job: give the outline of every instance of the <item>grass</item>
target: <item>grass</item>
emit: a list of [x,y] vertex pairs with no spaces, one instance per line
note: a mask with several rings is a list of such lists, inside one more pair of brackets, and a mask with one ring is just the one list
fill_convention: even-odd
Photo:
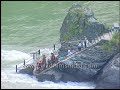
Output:
[[59,32],[62,25],[62,23],[70,7],[75,3],[79,3],[85,6],[89,6],[93,11],[95,15],[95,16],[100,22],[105,23],[110,27],[112,26],[114,22],[119,22],[119,1],[2,1],[1,4],[1,21],[2,25],[1,29],[1,37],[2,45],[16,45],[21,46],[19,45],[32,46],[37,46],[52,45],[55,43],[59,43],[59,38],[60,34]]

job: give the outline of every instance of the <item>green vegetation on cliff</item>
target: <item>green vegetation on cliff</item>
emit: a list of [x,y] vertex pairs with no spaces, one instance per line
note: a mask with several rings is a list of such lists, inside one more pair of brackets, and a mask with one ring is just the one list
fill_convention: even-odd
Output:
[[110,51],[111,51],[113,47],[111,46],[115,46],[119,48],[117,49],[120,49],[120,32],[116,33],[115,32],[112,38],[107,44],[103,45],[103,49]]

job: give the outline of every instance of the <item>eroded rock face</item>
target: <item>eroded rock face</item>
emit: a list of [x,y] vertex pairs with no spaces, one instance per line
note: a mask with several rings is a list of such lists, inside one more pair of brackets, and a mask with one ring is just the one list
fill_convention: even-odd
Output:
[[38,74],[34,74],[38,80],[39,81],[45,81],[46,80],[55,82],[60,81],[60,79],[62,76],[62,74],[54,69],[54,68],[51,69],[50,70],[45,72],[41,74],[36,75]]
[[[98,72],[110,59],[111,58],[119,51],[115,50],[118,48],[113,47],[115,48],[111,51],[110,52],[103,49],[102,46],[103,45],[109,41],[103,40],[101,41],[94,46],[93,46],[85,51],[84,51],[81,53],[66,61],[62,62],[55,67],[56,68],[51,69],[48,71],[42,74],[37,76],[37,77],[39,80],[40,81],[47,80],[51,80],[55,82],[64,81],[64,82],[71,81],[94,81],[96,79],[96,75]],[[99,77],[99,74],[98,75]]]
[[[94,46],[91,47],[85,51],[76,55],[68,60],[59,64],[54,68],[53,68],[48,71],[44,72],[45,73],[38,75],[34,75],[37,77],[38,81],[45,81],[45,80],[57,82],[62,81],[66,82],[69,81],[92,81],[98,79],[96,80],[100,82],[96,88],[102,87],[100,88],[106,88],[102,83],[102,82],[106,85],[114,87],[118,87],[118,66],[119,68],[118,59],[116,62],[116,59],[113,65],[112,63],[112,66],[107,67],[104,72],[104,68],[110,59],[113,58],[116,53],[118,53],[118,49],[115,47],[113,47],[111,51],[107,51],[102,48],[102,44],[103,45],[109,41],[103,40],[102,40]],[[90,9],[81,7],[80,5],[75,5],[71,7],[67,15],[64,20],[64,21],[60,30],[60,37],[61,47],[59,50],[59,54],[60,56],[64,56],[67,54],[67,50],[73,48],[71,49],[77,50],[78,40],[84,40],[84,36],[86,36],[88,39],[90,41],[100,35],[101,35],[109,30],[103,24],[99,23],[95,17],[94,18],[94,14]],[[23,73],[33,74],[33,72],[34,68],[26,68],[26,69],[19,71]],[[62,68],[58,68],[59,66],[60,65],[64,66]],[[68,43],[72,41],[75,41],[71,43]],[[110,85],[113,84],[114,86]],[[103,71],[100,70],[102,70],[103,68]]]
[[[61,63],[65,68],[64,68],[58,69],[61,71],[69,74],[75,77],[80,81],[88,81],[95,80],[96,77],[95,77],[97,73],[111,58],[118,52],[116,47],[110,51],[107,51],[102,48],[102,44],[103,45],[109,41],[103,40],[101,41],[94,46],[93,46],[85,51],[83,51],[83,52],[79,54],[67,61]],[[66,68],[68,66],[71,66],[74,65],[74,69],[73,67],[70,67]]]
[[39,82],[40,81],[46,81],[44,80],[56,82],[64,81],[62,82],[74,81],[78,81],[77,78],[76,78],[68,73],[65,73],[60,71],[56,68],[52,68],[54,69],[51,69],[48,71],[38,75],[37,74],[35,75]]
[[[62,56],[63,54],[62,52],[72,48],[72,49],[76,49],[76,47],[78,44],[79,40],[84,40],[86,36],[87,38],[91,43],[91,39],[92,40],[96,38],[104,33],[108,32],[109,30],[105,25],[97,21],[97,20],[94,15],[94,14],[91,9],[87,8],[88,7],[83,7],[78,4],[75,5],[74,5],[69,9],[68,13],[65,18],[63,22],[62,26],[60,30],[60,39],[61,45],[60,52],[59,52]],[[74,41],[75,42],[73,42],[70,41]],[[72,42],[71,43],[70,43],[68,42]]]
[[109,61],[109,63],[102,69],[102,73],[98,76],[96,83],[97,81],[97,85],[96,88],[97,88],[101,89],[99,88],[103,89],[101,88],[108,89],[119,88],[120,90],[120,53],[118,53],[113,59]]

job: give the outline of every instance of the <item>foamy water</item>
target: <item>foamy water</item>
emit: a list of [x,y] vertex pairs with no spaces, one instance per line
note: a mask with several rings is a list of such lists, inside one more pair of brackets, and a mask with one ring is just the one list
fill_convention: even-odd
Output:
[[[20,51],[12,50],[8,51],[4,50],[1,51],[2,58],[2,62],[4,62],[2,66],[1,75],[1,88],[23,88],[27,89],[34,88],[45,88],[60,89],[65,89],[63,88],[69,89],[73,88],[82,89],[86,88],[87,89],[94,88],[95,86],[95,84],[91,82],[69,82],[65,83],[63,82],[55,83],[50,81],[38,82],[37,79],[38,78],[36,78],[33,76],[32,76],[25,74],[19,74],[15,72],[15,65],[20,63],[21,62],[22,64],[24,58],[25,59],[30,58],[32,57],[28,54]],[[48,54],[52,52],[52,49],[48,49],[44,48],[46,49],[41,49],[41,53],[44,54]],[[6,64],[4,64],[9,62],[12,62],[10,63],[9,63],[9,67],[5,67]],[[18,62],[19,60],[19,63]]]

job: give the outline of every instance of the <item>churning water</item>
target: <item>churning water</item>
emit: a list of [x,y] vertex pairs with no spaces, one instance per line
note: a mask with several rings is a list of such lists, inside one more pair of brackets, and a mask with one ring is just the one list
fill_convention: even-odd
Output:
[[15,65],[23,62],[24,59],[31,58],[30,54],[28,53],[36,51],[41,48],[41,53],[49,53],[53,50],[48,48],[53,48],[53,44],[57,44],[57,47],[59,47],[59,35],[60,37],[59,31],[65,16],[68,10],[74,2],[21,2],[16,2],[12,1],[10,2],[2,2],[2,7],[1,5],[2,10],[1,21],[1,41],[2,45],[1,56],[1,84],[2,88],[63,88],[94,88],[95,86],[93,83],[89,82],[69,82],[65,83],[63,82],[55,83],[50,81],[38,82],[36,78],[32,76],[30,76],[26,74],[17,74],[15,71]]
[[[90,82],[69,82],[65,83],[63,82],[55,83],[50,81],[38,82],[36,78],[33,76],[32,76],[25,74],[19,74],[15,72],[15,65],[19,63],[23,63],[23,60],[32,57],[29,54],[21,52],[22,51],[10,50],[11,51],[2,50],[2,63],[1,78],[1,83],[2,88],[24,88],[28,89],[33,88],[51,88],[55,89],[74,88],[78,88],[82,89],[87,88],[87,89],[96,87],[95,86],[94,83]],[[52,50],[46,49],[41,51],[44,51],[45,54],[46,50],[48,54],[49,53],[48,50],[50,51]]]

